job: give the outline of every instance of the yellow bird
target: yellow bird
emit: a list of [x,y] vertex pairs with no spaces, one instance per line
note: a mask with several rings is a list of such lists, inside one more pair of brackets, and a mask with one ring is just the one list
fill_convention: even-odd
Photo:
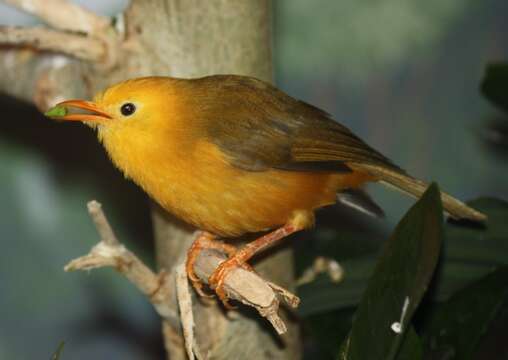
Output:
[[[312,226],[316,209],[333,204],[342,199],[369,212],[380,211],[359,189],[367,182],[382,182],[418,198],[428,185],[412,177],[320,109],[291,97],[269,84],[250,77],[230,75],[217,75],[194,79],[181,79],[166,77],[148,77],[129,80],[112,86],[95,96],[94,101],[72,100],[61,102],[58,107],[85,109],[89,113],[68,113],[53,117],[63,120],[81,121],[95,128],[112,161],[125,175],[140,186],[165,209],[201,230],[188,253],[187,273],[199,291],[200,285],[193,271],[193,264],[201,248],[221,249],[229,254],[229,259],[222,263],[209,280],[209,284],[224,302],[223,282],[229,270],[237,266],[243,266],[255,254],[290,234]],[[487,217],[447,194],[441,193],[444,208],[452,217],[483,221]],[[235,237],[248,232],[272,231],[238,250],[215,239],[218,237]]]

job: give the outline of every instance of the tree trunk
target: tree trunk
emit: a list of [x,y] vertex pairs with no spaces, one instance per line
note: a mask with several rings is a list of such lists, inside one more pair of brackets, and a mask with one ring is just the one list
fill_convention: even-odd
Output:
[[[174,77],[196,77],[212,74],[229,73],[249,75],[270,81],[272,76],[271,55],[271,24],[269,1],[208,1],[190,0],[182,1],[173,0],[165,2],[164,11],[160,11],[160,2],[139,2],[131,11],[139,11],[138,6],[143,8],[142,13],[159,13],[156,21],[149,20],[142,29],[153,34],[159,32],[161,28],[168,29],[163,37],[146,39],[151,42],[146,48],[157,50],[157,60],[167,62],[167,71]],[[222,310],[215,306],[204,306],[198,303],[195,313],[198,343],[205,354],[209,349],[214,357],[226,359],[296,358],[297,333],[293,324],[285,338],[287,344],[281,345],[269,327],[259,325],[266,321],[255,316],[248,317],[243,315],[233,321],[226,318]],[[156,208],[153,214],[155,230],[158,265],[167,269],[171,268],[187,249],[192,239],[190,230]],[[290,251],[281,251],[263,262],[262,269],[270,279],[284,286],[290,285],[293,271]],[[175,330],[166,325],[165,332],[172,335],[164,337],[174,342],[166,345],[173,358],[185,358],[180,347],[182,339]],[[160,46],[161,40],[166,45]]]
[[[178,77],[195,77],[221,73],[251,75],[268,81],[272,80],[271,49],[271,3],[267,0],[133,0],[124,14],[124,27],[100,29],[91,34],[107,44],[105,57],[102,64],[80,61],[61,55],[42,54],[32,50],[4,49],[0,68],[0,89],[10,94],[33,102],[44,110],[59,100],[67,98],[86,98],[110,84],[133,77],[151,75],[168,75]],[[289,331],[282,338],[278,337],[264,319],[248,309],[241,308],[237,319],[229,319],[218,305],[205,306],[195,300],[196,335],[199,348],[211,358],[224,359],[297,359],[300,352],[297,325],[287,321]],[[184,255],[192,240],[193,229],[172,217],[154,204],[152,214],[154,224],[157,261],[160,267],[169,270],[184,259]],[[292,256],[288,248],[271,253],[256,268],[270,280],[291,289],[293,278]],[[186,358],[181,331],[165,323],[163,327],[166,348],[172,360]],[[25,73],[24,81],[12,81],[16,73]]]

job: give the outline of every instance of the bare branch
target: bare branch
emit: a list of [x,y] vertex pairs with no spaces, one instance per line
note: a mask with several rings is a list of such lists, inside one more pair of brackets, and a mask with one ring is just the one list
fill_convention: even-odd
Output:
[[169,298],[171,287],[168,274],[162,271],[158,274],[153,273],[142,261],[118,241],[101,209],[101,205],[95,201],[91,201],[88,205],[88,209],[91,217],[101,237],[101,241],[93,247],[89,254],[73,260],[64,267],[65,271],[86,270],[103,267],[113,267],[131,282],[145,295],[146,295],[155,308],[159,315],[177,327],[179,327],[178,317],[173,309],[169,307]]
[[[86,82],[77,80],[82,78],[83,68],[79,61],[64,55],[49,52],[41,53],[30,48],[11,47],[7,46],[0,51],[0,92],[36,105],[41,111],[45,111],[58,102],[70,98],[84,98],[90,96],[90,91]],[[20,74],[23,74],[23,80],[20,79]]]
[[111,246],[119,246],[121,245],[119,241],[113,231],[102,209],[102,205],[98,202],[93,200],[87,204],[87,208],[89,213],[102,240],[107,244]]
[[38,17],[46,23],[57,29],[60,29],[90,34],[97,33],[101,31],[111,24],[109,19],[87,10],[78,5],[66,0],[2,0],[6,3]]
[[309,283],[315,280],[318,275],[323,273],[327,273],[330,279],[334,283],[338,283],[342,281],[344,277],[344,269],[337,261],[333,259],[319,256],[315,259],[313,265],[309,268],[305,270],[299,279],[297,279],[296,285],[299,286]]
[[61,32],[42,27],[30,27],[28,28],[22,27],[0,26],[0,44],[15,45],[28,45],[40,50],[56,52],[67,54],[83,60],[98,62],[104,58],[106,54],[105,44],[96,38],[92,38],[75,34]]
[[191,293],[184,262],[176,267],[175,272],[177,297],[183,332],[186,352],[189,360],[194,360],[196,356],[199,360],[203,358],[197,344],[194,334],[194,328],[195,324],[192,309],[192,300]]
[[176,267],[176,284],[177,298],[179,307],[186,350],[189,360],[195,360],[193,349],[194,339],[194,320],[192,310],[192,303],[190,291],[187,276],[185,269],[185,265],[183,263]]
[[[171,290],[169,276],[163,271],[157,275],[150,270],[144,263],[118,241],[98,202],[92,200],[88,205],[88,210],[100,236],[101,240],[88,254],[72,261],[64,267],[66,271],[87,270],[103,267],[113,267],[135,285],[141,292],[147,296],[159,314],[165,319],[174,324],[177,320],[175,310],[169,307]],[[232,270],[225,279],[224,288],[229,298],[237,300],[246,305],[256,308],[260,314],[268,320],[279,334],[284,334],[287,330],[286,326],[278,314],[280,298],[293,308],[299,305],[299,298],[284,289],[263,279],[255,273],[239,267]],[[217,251],[204,249],[199,255],[194,266],[196,274],[205,283],[221,262],[227,259],[225,255]],[[193,321],[189,313],[189,306],[184,306],[186,323],[183,330],[188,334],[186,338],[190,337],[189,350],[194,342],[192,333]],[[180,304],[188,304],[188,299],[184,292],[179,294]]]

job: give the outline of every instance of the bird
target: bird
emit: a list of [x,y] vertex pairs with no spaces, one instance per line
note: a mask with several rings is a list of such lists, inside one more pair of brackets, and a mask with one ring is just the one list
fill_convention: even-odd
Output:
[[[290,96],[271,84],[252,77],[237,75],[212,75],[191,79],[157,76],[130,79],[113,85],[98,93],[92,100],[67,100],[59,103],[46,114],[56,120],[79,121],[95,129],[112,162],[130,179],[136,183],[164,209],[200,230],[188,251],[186,268],[189,279],[201,295],[203,285],[194,272],[194,264],[202,248],[219,249],[229,256],[208,279],[208,284],[223,302],[228,305],[223,282],[232,269],[239,266],[252,270],[248,262],[253,256],[289,235],[314,226],[316,209],[342,202],[369,213],[380,214],[381,210],[363,191],[368,182],[379,182],[418,198],[429,184],[413,177],[319,108]],[[444,192],[440,192],[443,208],[453,218],[484,222],[486,216]],[[264,233],[240,249],[221,240],[237,237],[247,233]]]

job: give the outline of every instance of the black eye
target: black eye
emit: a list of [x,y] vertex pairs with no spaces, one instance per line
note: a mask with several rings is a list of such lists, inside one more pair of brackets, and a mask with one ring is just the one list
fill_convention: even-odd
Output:
[[132,114],[136,111],[136,108],[134,104],[130,103],[126,103],[122,105],[120,110],[121,110],[122,115],[127,116],[131,115]]

